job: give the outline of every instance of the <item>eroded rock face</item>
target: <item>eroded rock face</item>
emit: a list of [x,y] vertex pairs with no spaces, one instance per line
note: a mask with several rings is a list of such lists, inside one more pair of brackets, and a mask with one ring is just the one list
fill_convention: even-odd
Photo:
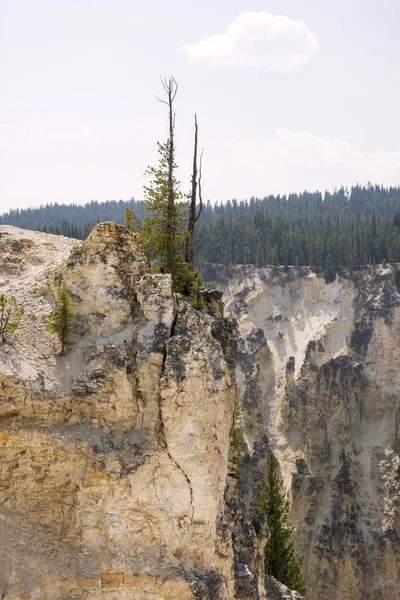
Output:
[[[234,515],[226,505],[231,426],[235,394],[235,321],[198,312],[172,294],[170,275],[150,275],[135,235],[112,223],[98,224],[85,243],[1,226],[0,274],[6,295],[12,293],[27,306],[24,320],[10,345],[0,345],[0,598],[52,600],[111,599],[227,600],[235,597],[233,534]],[[77,330],[67,356],[58,356],[59,342],[45,327],[61,279],[65,279],[75,307]]]
[[[242,399],[243,421],[248,447],[241,466],[241,495],[248,507],[254,506],[255,484],[265,473],[265,459],[269,450],[273,450],[279,461],[283,479],[292,499],[291,517],[297,550],[303,557],[308,573],[307,597],[311,600],[400,600],[400,445],[399,440],[400,344],[400,297],[393,268],[371,267],[347,275],[328,285],[308,269],[235,267],[228,271],[208,264],[205,279],[219,281],[227,312],[238,319],[238,354],[237,377]],[[277,592],[267,585],[267,591],[274,599]]]

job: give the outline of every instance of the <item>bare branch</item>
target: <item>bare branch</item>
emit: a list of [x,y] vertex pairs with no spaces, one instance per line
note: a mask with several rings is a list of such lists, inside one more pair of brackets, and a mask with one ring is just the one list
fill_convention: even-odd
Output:
[[166,105],[169,106],[169,103],[168,102],[161,99],[156,95],[154,95],[158,102],[159,101],[161,103]]
[[199,164],[199,178],[198,182],[199,200],[199,210],[197,215],[195,219],[195,223],[197,222],[201,214],[203,205],[202,194],[201,186],[202,170],[202,162],[204,150],[204,147],[201,152]]
[[161,84],[164,90],[168,97],[168,101],[162,100],[156,94],[155,96],[158,101],[163,104],[170,106],[174,101],[178,91],[178,85],[176,81],[172,76],[168,79],[164,77],[164,78],[160,76]]

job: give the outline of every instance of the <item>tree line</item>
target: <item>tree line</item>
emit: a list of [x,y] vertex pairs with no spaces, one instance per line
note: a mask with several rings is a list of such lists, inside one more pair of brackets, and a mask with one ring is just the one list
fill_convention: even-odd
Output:
[[98,223],[106,221],[111,221],[122,224],[126,207],[134,211],[139,220],[143,219],[145,213],[143,203],[132,198],[128,200],[113,200],[105,202],[92,201],[82,205],[72,204],[66,205],[55,203],[46,204],[36,208],[14,209],[0,216],[0,224],[12,225],[20,228],[34,230],[73,238],[82,240],[86,239],[93,227]]
[[377,217],[375,213],[356,216],[346,221],[338,216],[332,217],[329,213],[325,216],[309,214],[301,225],[286,218],[271,218],[259,212],[251,216],[228,217],[223,213],[219,215],[216,221],[199,225],[198,261],[228,264],[253,264],[259,267],[267,265],[275,265],[312,266],[317,273],[323,272],[329,281],[344,267],[353,268],[358,266],[388,262],[400,262],[400,212],[393,217]]
[[[262,266],[270,264],[311,266],[318,272],[324,272],[329,277],[343,267],[354,267],[367,264],[387,262],[400,262],[400,187],[386,187],[369,184],[365,186],[357,185],[348,190],[343,188],[331,193],[327,192],[323,195],[319,192],[252,198],[248,201],[232,200],[214,205],[209,202],[205,203],[198,221],[195,246],[197,262],[210,262],[228,264],[251,264]],[[0,217],[0,223],[84,239],[96,223],[105,220],[123,223],[126,207],[133,211],[140,222],[146,218],[146,203],[132,199],[128,201],[91,202],[83,206],[73,205],[68,206],[53,204],[33,209],[16,209]],[[184,219],[187,224],[187,215],[180,215]]]

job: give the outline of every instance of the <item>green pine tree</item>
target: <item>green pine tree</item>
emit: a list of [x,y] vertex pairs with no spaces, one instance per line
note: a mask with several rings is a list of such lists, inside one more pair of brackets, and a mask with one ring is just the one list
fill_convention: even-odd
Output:
[[124,226],[131,231],[133,231],[138,229],[138,220],[135,212],[131,209],[127,207],[125,208],[124,217]]
[[156,263],[161,272],[171,273],[175,292],[184,292],[190,278],[188,266],[184,261],[186,237],[186,217],[185,213],[186,203],[182,201],[182,195],[179,189],[180,184],[175,175],[177,167],[175,160],[175,115],[173,104],[178,89],[175,81],[172,77],[167,80],[163,80],[163,86],[167,96],[167,101],[161,101],[168,106],[169,130],[169,137],[164,144],[158,143],[159,161],[157,167],[149,167],[144,174],[152,178],[150,184],[144,188],[146,217],[142,220],[141,235],[140,239],[144,251],[148,259]]
[[74,314],[72,309],[72,305],[65,281],[63,281],[60,291],[56,299],[57,307],[50,319],[50,321],[47,326],[47,330],[51,333],[56,333],[59,337],[61,344],[61,349],[60,354],[64,355],[66,350],[66,346],[70,345],[69,337],[75,330],[73,323]]
[[[147,216],[142,220],[141,235],[140,240],[145,253],[149,260],[157,264],[160,271],[171,273],[175,291],[182,292],[187,280],[188,269],[184,260],[185,238],[185,203],[177,201],[182,197],[179,191],[179,183],[174,176],[171,183],[168,176],[168,164],[169,144],[159,144],[159,164],[157,168],[149,167],[145,174],[154,178],[149,186],[145,187],[145,203]],[[169,201],[169,188],[172,184],[174,200],[172,207]]]
[[260,483],[257,493],[257,504],[265,516],[270,530],[270,537],[265,549],[265,573],[274,577],[282,583],[302,594],[305,594],[305,576],[300,559],[295,552],[293,543],[291,539],[293,528],[287,522],[290,504],[286,496],[282,491],[282,482],[278,477],[275,458],[271,452],[268,458],[266,479]]
[[6,343],[7,339],[13,334],[20,325],[24,312],[24,308],[18,304],[14,295],[7,298],[4,294],[0,294],[0,337],[2,343]]

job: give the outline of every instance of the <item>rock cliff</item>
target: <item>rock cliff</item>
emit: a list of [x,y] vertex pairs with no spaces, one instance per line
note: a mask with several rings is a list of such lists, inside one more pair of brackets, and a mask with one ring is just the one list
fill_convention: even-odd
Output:
[[[256,482],[264,476],[266,455],[273,449],[292,500],[291,516],[297,549],[304,557],[308,575],[308,600],[400,600],[399,552],[400,544],[400,374],[400,299],[397,271],[390,267],[372,267],[345,274],[329,285],[306,269],[236,267],[228,270],[208,265],[205,275],[223,290],[227,317],[223,318],[218,294],[206,294],[208,310],[200,313],[172,293],[170,276],[150,274],[136,236],[111,223],[98,224],[85,242],[6,227],[0,227],[0,290],[25,305],[25,317],[10,343],[0,345],[0,599],[16,600],[300,600],[300,596],[269,577],[264,580],[262,559],[269,528],[254,510]],[[67,355],[61,357],[59,339],[45,329],[62,281],[66,282],[73,302],[75,330]],[[235,415],[241,414],[245,446],[237,468],[231,433]],[[240,478],[229,476],[238,468]]]
[[297,549],[302,556],[308,573],[307,598],[311,600],[400,600],[400,342],[400,299],[397,268],[380,266],[370,267],[347,273],[328,284],[307,269],[273,267],[261,269],[245,266],[226,268],[206,264],[204,271],[205,280],[216,280],[224,295],[226,312],[238,319],[238,352],[237,377],[243,408],[243,425],[248,448],[241,462],[241,494],[248,507],[253,506],[256,481],[264,476],[265,458],[269,450],[273,450],[279,461],[283,481],[292,499],[291,516]]
[[[261,568],[265,530],[257,535],[247,515],[233,479],[228,477],[231,455],[230,432],[237,389],[235,375],[236,337],[234,320],[198,312],[172,293],[170,275],[150,275],[135,234],[111,223],[98,224],[84,243],[6,226],[0,228],[0,282],[5,295],[14,295],[25,307],[25,316],[11,343],[0,345],[0,598],[11,600],[146,600],[227,600],[236,597],[235,589],[247,589],[257,598],[265,597]],[[68,354],[60,356],[59,339],[45,329],[62,279],[66,283],[73,302],[76,330]],[[247,563],[235,568],[234,555],[246,556]]]

